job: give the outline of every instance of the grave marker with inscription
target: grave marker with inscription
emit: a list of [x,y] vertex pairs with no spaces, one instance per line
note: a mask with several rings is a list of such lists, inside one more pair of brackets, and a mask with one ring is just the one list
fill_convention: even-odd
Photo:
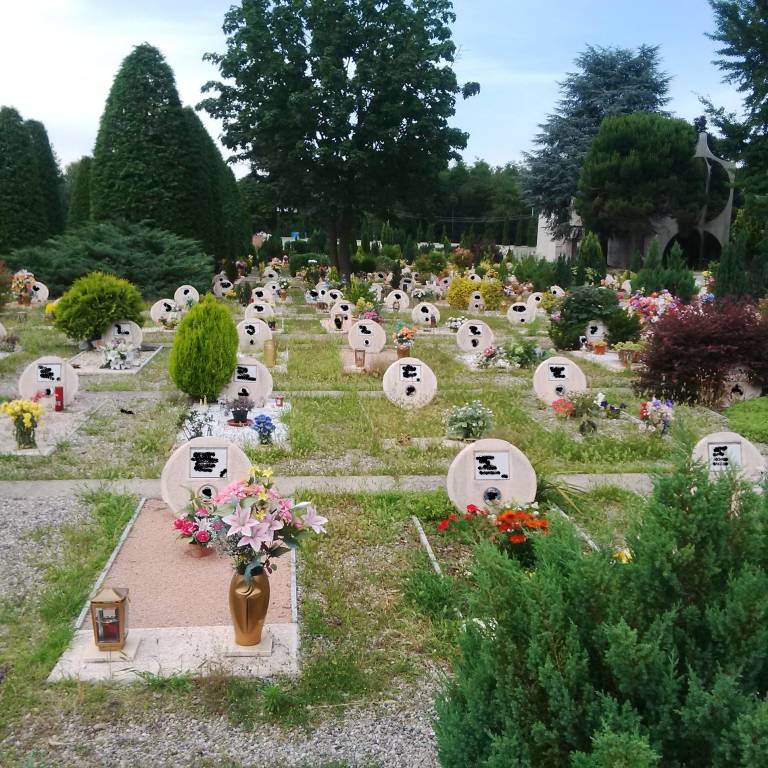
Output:
[[437,380],[431,369],[419,359],[411,357],[399,359],[388,367],[383,378],[383,387],[386,397],[394,404],[408,411],[426,406],[433,399],[437,391]]
[[719,432],[707,435],[698,442],[693,451],[694,460],[705,464],[713,476],[726,471],[736,471],[744,478],[753,482],[759,482],[766,472],[766,460],[755,446],[748,440],[737,433],[731,432]]
[[271,330],[263,320],[257,318],[252,320],[243,320],[236,326],[239,342],[239,350],[242,352],[248,352],[262,349],[266,341],[273,339]]
[[373,320],[363,319],[355,323],[350,329],[348,335],[348,340],[350,347],[354,350],[364,350],[372,354],[378,354],[383,350],[386,344],[386,333],[383,327],[378,323]]
[[408,310],[410,302],[409,297],[403,290],[393,290],[385,297],[384,302],[385,307],[390,310],[395,310],[395,305],[397,305],[397,311]]
[[511,304],[507,312],[507,320],[514,325],[523,324],[529,324],[532,320],[530,309],[526,303],[520,302],[516,302]]
[[246,397],[253,400],[257,408],[264,407],[272,392],[273,386],[273,378],[267,367],[255,358],[247,357],[241,357],[237,361],[231,380],[222,393],[225,398],[229,400],[239,397]]
[[414,307],[411,313],[412,320],[415,324],[429,327],[440,323],[440,312],[434,304],[427,302],[421,302]]
[[45,400],[53,403],[55,387],[62,386],[64,391],[64,405],[68,406],[73,402],[79,389],[79,378],[75,369],[60,357],[52,356],[46,356],[38,359],[27,366],[19,378],[18,389],[20,397],[24,399],[32,399],[38,393],[42,393]]
[[486,349],[494,344],[495,338],[494,332],[485,322],[481,321],[469,320],[461,325],[456,334],[456,343],[463,352],[482,352]]
[[171,316],[180,311],[178,306],[174,300],[170,299],[160,299],[151,306],[150,311],[150,317],[155,324],[159,326],[163,325],[162,320]]
[[130,344],[139,349],[143,342],[143,333],[139,325],[132,321],[123,320],[112,323],[107,329],[102,337],[102,343],[109,344],[115,342],[124,342]]
[[587,388],[587,379],[577,364],[568,358],[555,356],[547,359],[539,365],[534,373],[533,380],[534,391],[539,398],[549,405],[555,401],[564,397],[585,392]]

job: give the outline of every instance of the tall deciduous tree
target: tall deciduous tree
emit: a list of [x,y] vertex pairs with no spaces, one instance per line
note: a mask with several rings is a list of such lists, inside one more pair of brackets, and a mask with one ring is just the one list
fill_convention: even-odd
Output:
[[350,245],[353,226],[362,210],[383,215],[395,204],[421,206],[425,190],[435,184],[439,173],[466,143],[468,135],[449,125],[459,92],[470,95],[478,90],[476,83],[459,88],[452,66],[455,53],[449,26],[455,19],[450,0],[275,0],[243,0],[226,15],[227,52],[205,56],[218,66],[225,82],[208,82],[203,91],[218,93],[201,104],[213,116],[224,121],[224,143],[275,186],[282,205],[314,211],[326,221],[331,252],[345,275],[350,272]]
[[91,182],[91,173],[92,157],[84,156],[78,161],[71,186],[69,198],[69,208],[67,222],[67,229],[75,229],[91,219],[91,196],[90,192]]
[[45,126],[41,122],[34,120],[27,120],[26,125],[31,137],[33,149],[35,156],[35,163],[42,193],[45,217],[47,225],[46,233],[49,237],[61,233],[64,229],[64,214],[62,202],[63,184],[63,178],[58,161],[51,146]]
[[636,50],[619,48],[588,47],[575,61],[577,70],[567,75],[560,87],[561,96],[554,113],[548,117],[536,139],[537,149],[528,156],[529,169],[526,179],[526,188],[531,201],[552,221],[553,229],[559,233],[569,225],[571,202],[576,193],[581,167],[592,140],[597,133],[604,118],[638,112],[661,112],[668,99],[669,76],[661,71],[657,46],[644,45]]
[[95,146],[91,174],[91,203],[94,220],[123,219],[135,222],[145,221],[182,235],[195,237],[195,191],[190,185],[192,157],[187,139],[187,127],[176,87],[173,73],[160,52],[148,43],[137,46],[125,59],[114,80],[101,120]]
[[44,207],[44,200],[37,168],[37,159],[32,140],[31,134],[18,111],[10,107],[1,107],[0,112],[0,254],[15,248],[40,242],[47,236],[48,223]]

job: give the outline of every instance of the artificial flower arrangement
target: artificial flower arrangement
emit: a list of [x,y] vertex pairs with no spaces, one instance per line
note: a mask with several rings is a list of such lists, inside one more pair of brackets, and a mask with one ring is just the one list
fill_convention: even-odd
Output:
[[538,501],[526,505],[504,504],[493,506],[487,509],[469,503],[461,518],[455,514],[450,515],[437,524],[437,530],[442,533],[452,529],[463,532],[472,531],[493,543],[508,555],[519,560],[523,566],[529,568],[535,566],[535,556],[531,539],[538,535],[547,535],[549,531],[549,522],[539,508]]
[[361,313],[360,319],[364,319],[371,320],[378,323],[382,325],[384,324],[384,319],[382,315],[374,308],[367,311]]
[[438,294],[435,288],[430,285],[426,285],[414,289],[411,294],[414,299],[422,301],[438,298]]
[[666,435],[670,428],[674,419],[674,406],[672,401],[668,399],[662,401],[654,396],[651,400],[640,403],[639,415],[641,420],[647,428],[653,430],[662,436]]
[[574,410],[574,404],[568,397],[561,397],[552,402],[551,406],[556,415],[561,418],[567,419],[572,417]]
[[172,330],[177,327],[181,320],[181,311],[173,311],[160,316],[160,323],[166,330]]
[[102,363],[101,368],[106,368],[114,370],[125,370],[134,367],[138,365],[137,354],[138,350],[137,347],[129,342],[121,340],[113,340],[100,347],[102,358]]
[[639,315],[642,324],[653,323],[657,322],[660,317],[666,313],[676,311],[681,302],[666,289],[659,292],[654,292],[645,297],[643,290],[636,291],[630,298],[628,304],[630,313],[635,313]]
[[521,341],[506,345],[493,345],[488,347],[476,357],[475,361],[478,368],[518,369],[522,367],[545,359],[551,355],[550,351],[545,351],[538,348],[532,343],[526,340]]
[[452,332],[456,333],[462,325],[468,321],[467,317],[461,316],[451,317],[446,321],[446,325]]
[[583,436],[597,431],[597,423],[591,418],[601,413],[601,405],[597,402],[599,398],[605,398],[601,393],[594,400],[591,395],[585,392],[564,396],[554,401],[551,406],[558,417],[565,419],[580,419],[578,430]]
[[0,404],[0,413],[6,414],[12,421],[14,428],[17,449],[36,448],[36,443],[35,431],[41,420],[44,412],[43,406],[38,402],[40,393],[31,400],[17,399]]
[[250,583],[252,577],[262,571],[272,573],[276,568],[272,561],[300,545],[301,541],[312,532],[316,534],[325,533],[327,518],[320,516],[310,502],[294,503],[293,499],[281,496],[272,483],[273,471],[268,468],[251,467],[248,479],[234,482],[225,487],[214,499],[216,514],[220,516],[223,527],[216,537],[216,545],[223,554],[230,557],[235,571],[244,577],[246,584]]
[[605,395],[601,392],[599,392],[596,397],[594,403],[600,408],[602,413],[606,418],[615,420],[620,418],[622,414],[626,409],[626,405],[622,402],[617,406],[610,403]]
[[205,500],[195,495],[189,502],[183,513],[174,520],[173,526],[180,539],[186,540],[190,545],[206,550],[212,551],[217,535],[225,528],[216,512],[215,505],[209,500]]
[[278,281],[279,289],[282,291],[288,291],[292,282],[286,278],[282,278]]
[[401,321],[398,321],[395,332],[392,337],[397,346],[410,348],[413,344],[418,330],[416,327],[410,327]]
[[18,271],[12,276],[11,285],[11,292],[13,296],[19,304],[30,304],[34,293],[34,285],[36,281],[34,274],[24,269]]
[[266,445],[273,443],[273,434],[276,429],[276,425],[271,417],[263,414],[261,414],[254,418],[251,427],[258,435],[260,444]]

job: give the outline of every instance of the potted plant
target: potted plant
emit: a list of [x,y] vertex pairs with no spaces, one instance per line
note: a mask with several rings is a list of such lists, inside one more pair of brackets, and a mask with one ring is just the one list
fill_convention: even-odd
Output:
[[227,404],[235,423],[239,425],[247,423],[248,419],[248,413],[254,406],[254,401],[248,397],[239,396],[233,399]]
[[290,281],[284,278],[279,280],[279,290],[278,294],[281,300],[284,301],[288,298],[288,290],[290,286]]
[[474,400],[462,406],[455,406],[444,414],[444,424],[447,436],[469,441],[479,439],[491,429],[493,424],[493,413],[478,400]]
[[458,316],[456,317],[452,317],[447,320],[446,324],[450,331],[457,333],[460,327],[466,322],[467,322],[467,318],[463,316]]
[[323,533],[327,519],[319,515],[310,501],[294,504],[292,499],[281,496],[273,486],[272,470],[253,467],[248,478],[231,483],[215,497],[214,503],[224,525],[217,537],[217,544],[222,553],[230,557],[235,571],[229,586],[229,603],[234,629],[236,645],[257,646],[262,640],[262,631],[269,605],[270,589],[268,576],[276,567],[272,561],[298,546],[310,532]]
[[9,353],[16,351],[19,343],[19,337],[13,334],[9,334],[3,337],[0,337],[0,352]]
[[409,327],[401,321],[398,321],[395,332],[393,335],[393,339],[397,346],[397,352],[398,358],[408,357],[412,346],[414,342],[417,331],[417,327]]
[[271,444],[273,440],[273,434],[276,429],[276,425],[271,417],[262,414],[255,418],[251,426],[253,430],[257,432],[260,444],[265,445]]
[[607,347],[606,341],[602,340],[597,340],[591,344],[592,352],[597,355],[604,355]]
[[43,406],[34,400],[17,399],[0,404],[0,412],[8,415],[14,425],[15,438],[18,449],[30,449],[36,447],[36,429],[39,424],[44,412]]
[[617,351],[619,359],[626,367],[631,367],[632,364],[639,362],[642,349],[642,345],[640,342],[628,341],[620,342],[614,345],[614,349]]

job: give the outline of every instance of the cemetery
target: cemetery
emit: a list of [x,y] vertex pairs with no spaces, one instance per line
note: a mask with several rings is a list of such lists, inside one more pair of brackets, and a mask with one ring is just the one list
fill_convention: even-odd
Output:
[[[226,147],[251,166],[239,179],[194,109],[182,106],[172,71],[160,51],[147,43],[130,51],[116,75],[92,151],[64,175],[42,124],[0,107],[0,147],[31,156],[41,148],[68,207],[57,226],[35,230],[25,213],[46,188],[29,193],[30,175],[1,172],[0,249],[0,765],[18,768],[115,764],[244,768],[248,766],[509,768],[744,768],[768,764],[764,706],[768,692],[768,211],[757,183],[763,155],[737,154],[716,107],[692,124],[663,112],[668,85],[654,49],[589,49],[575,61],[583,78],[607,78],[600,88],[621,90],[606,72],[643,78],[649,106],[604,114],[593,124],[566,197],[543,149],[487,173],[500,198],[462,209],[484,169],[456,159],[462,140],[448,131],[439,147],[401,136],[408,154],[362,161],[359,147],[338,166],[322,151],[306,164],[306,142],[264,83],[281,83],[288,62],[238,57],[269,28],[236,5],[226,19],[227,52],[209,57],[231,84],[208,83],[200,109],[220,121]],[[161,168],[138,127],[173,117],[182,138]],[[449,23],[427,7],[425,43],[452,39]],[[276,4],[264,5],[278,49],[293,39]],[[360,44],[360,77],[389,64]],[[560,86],[565,113],[583,97],[569,74]],[[291,11],[316,35],[321,19],[297,2]],[[411,3],[398,28],[423,40]],[[651,206],[643,184],[623,185],[635,172],[661,189]],[[290,80],[302,99],[301,78],[315,66],[309,52]],[[420,48],[425,68],[454,61]],[[381,180],[391,166],[403,183],[397,192]],[[420,84],[454,98],[463,88]],[[441,136],[453,107],[429,129]],[[358,190],[359,178],[376,179],[377,189]],[[358,17],[340,3],[351,30]]]

